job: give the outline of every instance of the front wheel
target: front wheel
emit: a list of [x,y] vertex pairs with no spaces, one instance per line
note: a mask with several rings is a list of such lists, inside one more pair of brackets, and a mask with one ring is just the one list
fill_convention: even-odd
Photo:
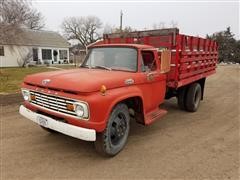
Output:
[[105,156],[114,156],[120,152],[124,147],[127,141],[129,133],[130,127],[130,118],[128,108],[126,105],[121,103],[116,106],[113,110],[107,123],[106,129],[102,132],[97,134],[97,138],[95,142],[95,146],[97,151],[101,154]]

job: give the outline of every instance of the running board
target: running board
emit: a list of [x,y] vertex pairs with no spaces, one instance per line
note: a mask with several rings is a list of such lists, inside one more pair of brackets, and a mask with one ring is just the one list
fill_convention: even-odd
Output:
[[146,115],[145,124],[145,125],[149,125],[153,123],[154,121],[159,119],[168,113],[167,112],[167,111],[163,109],[159,109],[155,110],[151,112]]

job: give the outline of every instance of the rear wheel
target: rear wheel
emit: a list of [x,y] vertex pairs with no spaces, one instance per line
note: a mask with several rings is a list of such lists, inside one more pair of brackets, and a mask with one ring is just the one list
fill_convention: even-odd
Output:
[[194,83],[190,85],[187,92],[186,96],[186,100],[185,104],[186,110],[190,112],[194,112],[197,111],[197,110],[199,106],[202,94],[202,92],[201,87],[199,83]]
[[108,121],[106,129],[101,133],[97,133],[97,138],[95,142],[95,146],[97,151],[101,154],[105,156],[114,156],[120,152],[124,147],[127,141],[128,135],[129,135],[130,125],[129,123],[130,119],[128,108],[126,105],[121,103],[116,106],[113,110]]
[[179,108],[182,110],[186,110],[186,104],[185,106],[186,102],[186,96],[187,88],[186,87],[182,87],[184,88],[179,89],[177,97],[178,103]]

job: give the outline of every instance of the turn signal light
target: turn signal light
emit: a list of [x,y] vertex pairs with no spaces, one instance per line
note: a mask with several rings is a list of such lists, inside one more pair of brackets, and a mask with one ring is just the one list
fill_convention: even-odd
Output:
[[67,104],[67,110],[72,111],[74,111],[74,105],[70,104]]
[[31,100],[36,100],[36,96],[34,95],[32,95],[30,96]]
[[100,89],[101,94],[104,95],[105,95],[105,94],[107,90],[106,86],[104,85],[102,85]]

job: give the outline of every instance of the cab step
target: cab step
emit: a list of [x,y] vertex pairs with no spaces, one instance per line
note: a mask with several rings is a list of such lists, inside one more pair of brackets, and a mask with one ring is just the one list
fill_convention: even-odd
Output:
[[167,111],[163,109],[162,109],[159,108],[151,112],[146,115],[145,125],[149,125],[154,122],[154,121],[159,119],[168,113],[167,112]]

